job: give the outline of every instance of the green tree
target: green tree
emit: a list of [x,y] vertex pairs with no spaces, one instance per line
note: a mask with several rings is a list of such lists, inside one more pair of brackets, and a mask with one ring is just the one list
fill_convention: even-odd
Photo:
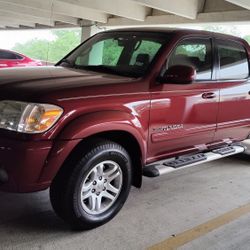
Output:
[[[106,65],[117,65],[117,63],[122,52],[123,48],[122,46],[119,46],[117,40],[112,39],[108,39],[104,41],[103,60],[103,64]],[[136,60],[136,58],[140,53],[144,54],[148,54],[150,56],[150,60],[155,56],[159,49],[160,49],[161,45],[160,43],[144,40],[136,45],[135,46],[136,50],[132,53],[132,57],[130,61],[130,65],[134,64]]]
[[47,40],[42,40],[34,39],[24,43],[18,43],[12,48],[13,50],[23,54],[32,58],[42,60],[47,61],[48,55],[48,48],[49,44]]
[[55,38],[51,41],[38,39],[33,39],[22,44],[18,43],[12,48],[13,50],[19,52],[28,56],[32,58],[52,62],[56,62],[58,61],[73,49],[80,43],[80,30],[55,30],[51,31]]
[[250,44],[250,35],[246,35],[248,36],[244,36],[243,38]]
[[236,36],[240,36],[240,33],[236,26],[232,26],[218,25],[207,25],[203,26],[203,28],[204,30],[218,33],[222,33]]

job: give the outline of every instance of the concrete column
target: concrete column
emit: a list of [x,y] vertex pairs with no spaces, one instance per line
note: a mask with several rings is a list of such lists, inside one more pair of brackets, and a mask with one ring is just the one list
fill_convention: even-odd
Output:
[[[100,55],[104,54],[103,53],[103,50],[104,42],[99,42],[93,46],[89,54],[89,57],[84,59],[85,60],[87,60],[90,65],[101,65],[102,63],[102,59],[103,59]],[[87,25],[82,24],[82,31],[81,38],[81,42],[83,42],[89,38],[90,37],[99,32],[105,30],[102,28],[100,28],[93,24],[94,25]]]
[[103,30],[103,29],[100,28],[95,25],[85,25],[87,26],[82,26],[81,38],[81,42],[85,41],[86,40],[90,37],[99,32]]

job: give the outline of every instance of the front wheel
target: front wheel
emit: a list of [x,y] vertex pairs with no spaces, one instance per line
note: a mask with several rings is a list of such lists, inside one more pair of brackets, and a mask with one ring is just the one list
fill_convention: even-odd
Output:
[[130,158],[126,150],[117,143],[106,141],[101,141],[94,145],[85,153],[80,161],[74,166],[70,166],[72,169],[67,175],[60,173],[53,182],[50,190],[51,202],[56,213],[74,228],[79,229],[91,229],[99,226],[111,220],[119,211],[121,209],[127,198],[131,187],[131,163]]

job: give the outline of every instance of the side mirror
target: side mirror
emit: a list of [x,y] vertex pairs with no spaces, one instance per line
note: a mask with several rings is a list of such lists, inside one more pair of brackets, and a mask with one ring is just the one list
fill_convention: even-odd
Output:
[[196,71],[193,67],[184,65],[174,65],[176,66],[171,66],[165,73],[163,77],[161,77],[160,81],[163,83],[167,83],[184,84],[188,84],[193,82],[196,78]]

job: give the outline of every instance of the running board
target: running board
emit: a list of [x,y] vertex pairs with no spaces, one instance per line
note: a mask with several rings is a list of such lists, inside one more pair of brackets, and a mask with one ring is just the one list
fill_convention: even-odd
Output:
[[155,177],[172,172],[177,170],[182,169],[193,166],[208,162],[219,159],[229,156],[241,153],[245,151],[245,147],[239,145],[235,145],[233,146],[229,146],[213,150],[209,152],[204,153],[200,153],[192,155],[181,156],[177,158],[174,158],[162,160],[148,165],[144,167],[143,171],[143,175],[149,177]]

